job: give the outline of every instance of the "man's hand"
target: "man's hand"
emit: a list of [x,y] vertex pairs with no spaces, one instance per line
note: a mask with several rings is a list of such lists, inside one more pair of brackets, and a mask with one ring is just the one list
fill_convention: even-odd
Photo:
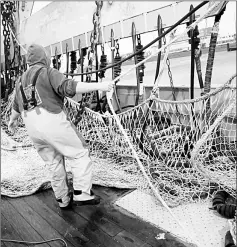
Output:
[[100,86],[99,90],[106,92],[110,92],[113,88],[114,87],[114,83],[111,81],[104,81],[100,83],[99,84],[99,88]]
[[13,109],[12,110],[10,118],[8,125],[8,130],[12,133],[13,133],[14,135],[15,131],[16,126],[17,128],[18,122],[17,120],[20,115],[21,114]]
[[17,126],[17,122],[18,124],[17,120],[11,120],[11,118],[8,124],[8,130],[13,134],[14,134]]

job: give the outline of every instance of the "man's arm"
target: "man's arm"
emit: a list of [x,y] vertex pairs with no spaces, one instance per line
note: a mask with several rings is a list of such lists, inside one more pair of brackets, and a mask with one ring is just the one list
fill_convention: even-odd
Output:
[[58,70],[54,69],[49,69],[49,79],[52,86],[55,92],[61,96],[66,97],[73,97],[78,93],[85,93],[93,91],[101,90],[106,92],[111,90],[113,87],[113,83],[111,82],[94,83],[90,83],[78,82],[72,79],[67,78],[61,73]]
[[93,91],[97,91],[98,90],[107,92],[109,91],[113,88],[113,84],[111,82],[105,81],[101,83],[90,83],[78,82],[76,88],[76,93],[85,93]]

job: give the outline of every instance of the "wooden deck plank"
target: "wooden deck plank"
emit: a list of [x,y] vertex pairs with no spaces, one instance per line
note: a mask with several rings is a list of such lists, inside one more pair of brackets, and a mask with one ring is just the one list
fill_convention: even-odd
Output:
[[[58,204],[52,196],[52,191],[48,190],[42,193],[38,193],[36,196],[41,200],[49,207],[54,211],[64,218],[67,222],[71,224],[93,242],[98,245],[102,247],[106,247],[110,246],[117,247],[122,247],[122,245],[120,244],[115,240],[103,231],[97,226],[89,221],[88,221],[78,214],[73,211],[74,210],[68,211],[64,211],[60,210]],[[77,219],[86,221],[86,224],[77,224]]]
[[[18,233],[6,219],[2,214],[1,217],[1,237],[2,239],[11,240],[18,240],[22,241],[23,240],[19,234]],[[16,247],[16,243],[6,242],[1,242],[1,246],[6,247]],[[17,246],[22,247],[27,247],[28,245],[18,243]]]
[[[75,246],[71,244],[68,240],[58,233],[55,229],[50,226],[51,225],[46,221],[25,202],[23,198],[19,198],[15,199],[8,199],[9,203],[17,210],[32,227],[33,228],[46,240],[55,239],[59,238],[65,240],[63,241],[67,242],[68,247],[75,247]],[[53,241],[55,242],[50,242],[49,245],[53,247],[62,247],[62,242],[60,241]]]
[[[115,224],[105,217],[104,217],[97,213],[98,211],[98,206],[81,206],[79,207],[74,207],[73,210],[75,212],[79,215],[81,216],[91,223],[95,225],[106,233],[110,236],[113,237],[117,235],[118,233],[123,231],[125,229],[123,229],[116,224]],[[49,193],[49,196],[54,197],[53,192],[54,191],[50,190],[46,193]]]
[[98,208],[97,213],[109,219],[120,226],[122,228],[126,230],[126,231],[142,240],[143,242],[148,243],[152,246],[156,247],[158,242],[155,238],[159,233],[163,233],[164,232],[151,225],[142,221],[119,207],[118,207],[114,205],[106,204],[102,207]]
[[[103,217],[107,219],[126,231],[143,242],[153,247],[161,246],[160,241],[156,239],[156,236],[161,233],[165,232],[150,224],[145,222],[123,209],[115,205],[111,205],[111,201],[114,201],[117,196],[113,194],[114,188],[106,188],[106,193],[104,193],[103,187],[99,186],[93,186],[94,192],[102,198],[102,203],[98,206],[92,208],[96,209],[96,214],[99,218]],[[186,247],[186,245],[179,243],[174,237],[167,233],[168,239],[164,241],[163,245],[168,244],[173,244],[169,247],[173,246]],[[54,210],[58,208],[56,200],[49,200],[48,202],[53,205]],[[128,190],[121,190],[117,189],[114,191],[118,190],[118,194],[121,195],[128,193]],[[44,192],[43,198],[50,197],[51,192],[53,191],[47,190],[48,195]],[[77,210],[83,207],[78,207],[76,211],[80,212]],[[94,242],[98,240],[95,239]],[[88,218],[90,221],[92,220]]]
[[125,246],[128,247],[139,247],[144,246],[145,243],[133,235],[125,231],[121,232],[114,238],[117,240]]
[[76,207],[72,210],[75,210],[73,211],[85,218],[90,222],[94,224],[99,228],[109,235],[109,236],[113,237],[115,236],[123,230],[122,228],[108,220],[107,218],[100,215],[101,214],[97,212],[97,208],[99,207],[89,206],[83,206],[81,207]]
[[[120,189],[108,187],[105,188],[101,186],[93,186],[94,189],[99,196],[106,198],[103,202],[105,207],[99,207],[97,213],[100,217],[104,217],[109,219],[117,224],[128,232],[135,236],[144,242],[152,246],[157,247],[160,241],[157,240],[156,237],[159,234],[165,232],[147,223],[146,223],[134,215],[119,207],[115,205],[111,205],[111,202],[113,202],[122,196],[128,193],[133,190],[125,189]],[[167,242],[167,246],[176,246],[185,247],[186,245],[178,242],[176,238],[171,235],[167,233],[166,235],[168,238],[164,242],[164,246]]]
[[[157,234],[164,233],[164,231],[140,219],[136,216],[130,213],[118,206],[114,205],[113,206],[109,205],[105,205],[105,208],[102,208],[104,214],[107,214],[108,217],[110,217],[122,227],[127,231],[132,234],[146,243],[147,243],[154,247],[162,246],[163,247],[163,245],[159,245],[160,243],[161,242],[156,239]],[[186,247],[186,245],[179,243],[176,238],[167,233],[168,239],[168,240],[163,241],[166,243],[167,241],[168,245],[166,246],[173,247],[171,246],[180,247]],[[169,245],[172,241],[173,241],[172,245]]]
[[[22,198],[12,199],[3,199],[12,207],[10,212],[18,214],[18,218],[21,217],[29,226],[32,225],[34,231],[45,239],[52,238],[52,235],[67,239],[68,246],[73,247],[77,246],[90,247],[185,247],[187,246],[177,242],[175,238],[168,234],[166,240],[156,240],[158,234],[163,232],[150,224],[138,219],[136,216],[117,206],[111,203],[130,191],[125,189],[107,188],[100,186],[93,186],[94,192],[102,198],[102,202],[96,206],[87,206],[75,207],[71,210],[61,210],[58,205],[51,189]],[[4,214],[9,216],[9,208]],[[42,231],[41,228],[47,229],[47,232]],[[24,235],[18,234],[24,239]],[[60,246],[55,244],[49,246]],[[15,223],[14,230],[16,225]]]
[[[36,231],[32,228],[30,224],[23,218],[7,200],[6,198],[2,197],[1,204],[1,212],[2,214],[6,219],[18,233],[24,241],[28,241],[35,242],[44,241],[43,237]],[[45,243],[46,244],[42,244],[41,247],[49,247],[49,245]]]
[[24,197],[24,201],[39,214],[40,214],[42,218],[46,221],[63,236],[70,242],[75,246],[79,246],[84,245],[88,242],[91,241],[87,238],[75,228],[56,213],[48,207],[40,200],[36,197],[34,196],[30,196],[25,198]]

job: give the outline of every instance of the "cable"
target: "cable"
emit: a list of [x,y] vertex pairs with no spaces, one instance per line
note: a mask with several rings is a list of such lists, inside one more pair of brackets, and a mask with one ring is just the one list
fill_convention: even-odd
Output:
[[1,239],[1,242],[9,242],[18,244],[33,245],[37,245],[51,242],[55,241],[59,241],[63,242],[64,246],[67,247],[68,247],[67,243],[65,242],[66,241],[60,238],[54,238],[56,239],[52,239],[38,242],[21,241],[17,240],[5,239]]
[[[119,62],[114,64],[111,64],[105,68],[102,69],[105,70],[106,70],[111,68],[128,60],[137,55],[158,41],[174,29],[195,12],[206,4],[210,2],[208,1],[204,1],[197,6],[191,11],[183,17],[173,25],[166,31],[160,36],[155,39],[149,43],[141,49],[125,58]],[[100,72],[102,70],[100,70],[96,70],[85,73],[79,73],[73,75],[75,76],[84,75],[96,73]],[[71,74],[67,74],[70,75],[71,77]],[[66,75],[66,73],[63,74]]]

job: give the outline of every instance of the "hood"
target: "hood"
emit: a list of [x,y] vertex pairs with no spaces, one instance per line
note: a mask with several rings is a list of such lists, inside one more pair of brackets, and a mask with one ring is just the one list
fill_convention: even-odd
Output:
[[28,62],[29,66],[32,66],[36,64],[40,64],[45,66],[48,67],[50,66],[51,60],[49,54],[47,54],[47,51],[41,45],[33,44],[28,47],[27,56],[27,64]]

